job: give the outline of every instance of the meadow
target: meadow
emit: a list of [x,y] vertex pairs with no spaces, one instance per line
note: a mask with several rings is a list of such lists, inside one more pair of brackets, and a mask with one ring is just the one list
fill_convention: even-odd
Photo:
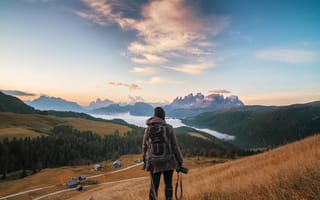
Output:
[[[277,148],[264,153],[227,162],[215,165],[198,167],[190,170],[189,175],[183,175],[183,188],[185,200],[208,200],[212,199],[225,200],[251,200],[271,200],[285,200],[290,199],[297,200],[320,199],[320,134],[312,137]],[[149,184],[149,177],[142,179],[136,179],[109,185],[100,186],[92,190],[86,192],[76,193],[69,199],[78,200],[121,199],[125,199],[140,200],[147,199]],[[159,199],[164,199],[163,185],[160,185]]]
[[11,137],[9,138],[17,137],[17,138],[26,136],[35,137],[42,134],[42,135],[49,134],[52,129],[56,126],[63,125],[67,125],[71,126],[76,129],[81,131],[85,131],[89,130],[96,133],[100,135],[106,135],[113,134],[117,129],[121,135],[122,134],[132,130],[127,126],[104,121],[96,121],[79,118],[69,117],[58,117],[50,115],[32,114],[18,114],[14,113],[0,112],[0,139],[6,137]]

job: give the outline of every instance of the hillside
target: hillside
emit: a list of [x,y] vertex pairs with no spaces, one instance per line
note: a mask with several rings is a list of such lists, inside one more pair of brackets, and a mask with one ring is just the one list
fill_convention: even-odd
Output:
[[63,125],[68,125],[73,127],[78,130],[83,131],[87,131],[89,130],[98,134],[101,135],[113,134],[117,130],[123,134],[132,129],[128,126],[114,123],[105,121],[95,121],[81,118],[69,117],[58,117],[50,115],[36,114],[22,114],[12,113],[0,112],[0,137],[10,136],[9,137],[17,136],[15,132],[11,131],[7,132],[8,128],[19,128],[21,133],[21,130],[25,130],[26,132],[31,131],[42,134],[49,134],[52,129],[56,126]]
[[[261,154],[207,167],[201,167],[190,170],[189,175],[183,175],[183,191],[185,200],[207,200],[212,199],[229,200],[240,199],[253,200],[260,199],[264,200],[273,199],[281,200],[294,199],[319,199],[320,193],[320,145],[320,134],[297,142],[293,143]],[[149,187],[149,178],[130,180],[130,179],[134,173],[125,177],[129,180],[111,184],[101,186],[92,190],[86,191],[79,193],[75,193],[69,198],[72,200],[78,200],[93,199],[97,200],[120,199],[131,199],[142,200],[147,198]],[[160,185],[159,198],[163,200],[163,185]],[[174,182],[176,176],[174,174]]]
[[236,136],[235,140],[230,142],[236,145],[243,148],[270,147],[281,145],[293,141],[312,135],[320,131],[320,102],[313,102],[306,104],[301,104],[278,107],[259,107],[247,106],[243,108],[234,109],[222,112],[210,112],[201,114],[195,117],[191,117],[183,120],[184,123],[193,126],[204,128],[209,128],[224,133]]
[[5,93],[0,92],[0,112],[5,112],[24,113],[35,113],[35,109],[30,106],[26,105],[24,102],[17,98],[9,95],[3,94]]

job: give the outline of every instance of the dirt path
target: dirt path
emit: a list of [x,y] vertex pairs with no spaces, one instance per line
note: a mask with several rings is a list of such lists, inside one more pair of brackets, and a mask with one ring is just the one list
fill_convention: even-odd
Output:
[[[32,192],[33,192],[37,191],[52,188],[57,186],[55,185],[51,185],[49,186],[38,188],[33,189],[20,192],[11,194],[6,196],[0,197],[0,200],[6,200],[6,199],[14,197]],[[144,163],[140,163],[136,164],[126,167],[125,168],[110,172],[105,173],[92,176],[88,176],[87,179],[89,179],[98,177],[111,174],[117,173],[136,167],[141,165]],[[49,196],[65,192],[73,190],[76,190],[73,188],[69,189],[67,189],[58,191],[51,193],[35,198],[36,199],[40,199]],[[103,184],[110,184],[120,182],[118,181],[112,181],[114,182],[100,183]],[[130,179],[125,179],[128,180]],[[123,181],[125,181],[124,179]],[[88,187],[87,185],[86,187]]]

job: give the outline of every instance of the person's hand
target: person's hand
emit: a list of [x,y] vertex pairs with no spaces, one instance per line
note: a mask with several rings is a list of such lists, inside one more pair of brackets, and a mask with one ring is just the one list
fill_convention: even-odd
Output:
[[142,170],[146,170],[146,162],[144,158],[143,160],[143,165]]
[[176,172],[180,172],[180,170],[183,166],[184,167],[183,163],[179,163],[178,165],[178,169],[177,167]]

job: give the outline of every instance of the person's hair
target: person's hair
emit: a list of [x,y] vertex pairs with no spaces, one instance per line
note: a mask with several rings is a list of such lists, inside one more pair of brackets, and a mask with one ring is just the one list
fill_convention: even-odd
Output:
[[154,108],[154,116],[157,117],[158,117],[164,120],[165,118],[165,110],[164,112],[163,108],[159,107],[155,107],[157,108]]

